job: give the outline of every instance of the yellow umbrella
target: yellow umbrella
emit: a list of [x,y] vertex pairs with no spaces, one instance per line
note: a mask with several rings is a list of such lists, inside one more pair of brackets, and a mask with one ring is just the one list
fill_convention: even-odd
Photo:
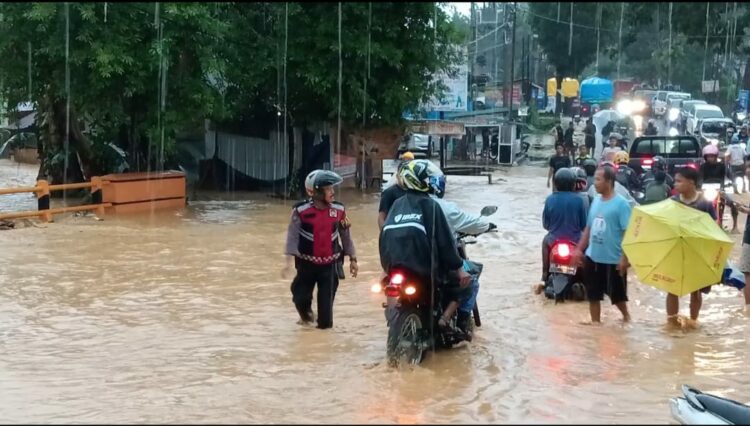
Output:
[[723,270],[732,247],[733,242],[708,214],[672,200],[666,200],[658,203],[635,207],[622,243],[622,247],[637,275],[642,282],[676,295],[682,296],[721,281]]

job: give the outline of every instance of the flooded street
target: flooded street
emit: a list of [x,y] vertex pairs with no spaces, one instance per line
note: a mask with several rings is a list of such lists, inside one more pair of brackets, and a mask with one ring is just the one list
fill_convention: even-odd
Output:
[[[689,332],[665,331],[665,293],[630,280],[629,293],[633,323],[624,326],[616,309],[604,301],[602,327],[582,325],[588,318],[587,303],[554,304],[530,291],[541,275],[540,243],[545,233],[541,225],[547,169],[523,166],[496,172],[491,186],[484,177],[450,176],[446,198],[475,213],[488,203],[500,206],[492,218],[501,232],[482,236],[468,250],[471,258],[486,264],[478,301],[484,323],[471,344],[429,356],[422,366],[401,371],[388,368],[385,362],[386,327],[381,303],[384,298],[369,291],[379,274],[377,211],[378,195],[346,191],[338,197],[347,205],[360,264],[360,277],[342,281],[336,299],[332,331],[299,327],[287,280],[281,280],[282,254],[291,204],[259,194],[201,194],[184,212],[134,217],[108,217],[99,223],[88,217],[59,217],[56,223],[0,232],[0,374],[0,421],[7,423],[306,423],[578,423],[670,423],[668,401],[683,383],[743,402],[750,401],[749,351],[750,323],[740,291],[718,285],[705,297],[700,330]],[[33,185],[37,169],[0,160],[0,187]],[[36,200],[29,194],[0,197],[0,211],[35,208]],[[689,297],[681,298],[681,313],[687,313]],[[736,243],[731,260],[737,263],[740,245]]]

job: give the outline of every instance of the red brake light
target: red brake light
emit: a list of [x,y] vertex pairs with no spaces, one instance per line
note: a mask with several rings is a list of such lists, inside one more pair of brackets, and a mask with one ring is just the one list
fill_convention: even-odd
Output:
[[560,258],[565,259],[571,256],[571,248],[569,244],[565,243],[561,243],[556,246],[557,256]]
[[391,284],[402,285],[405,280],[405,278],[403,274],[399,273],[394,273],[391,277]]
[[645,165],[649,166],[653,164],[653,160],[651,159],[644,159],[643,161],[643,165]]
[[400,287],[398,286],[390,285],[385,288],[385,293],[387,297],[399,297],[400,295]]

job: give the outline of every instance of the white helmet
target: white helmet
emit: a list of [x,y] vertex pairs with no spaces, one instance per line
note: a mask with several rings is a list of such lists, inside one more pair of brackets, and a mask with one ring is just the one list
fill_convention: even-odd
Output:
[[309,173],[305,180],[305,188],[309,196],[311,196],[317,191],[326,186],[337,185],[341,184],[343,182],[343,178],[333,171],[317,169]]

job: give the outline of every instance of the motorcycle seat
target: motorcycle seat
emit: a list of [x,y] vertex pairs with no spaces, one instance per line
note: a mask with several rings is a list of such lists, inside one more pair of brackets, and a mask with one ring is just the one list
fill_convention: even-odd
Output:
[[733,424],[750,424],[750,406],[745,405],[734,401],[716,396],[702,393],[696,395],[696,399],[706,408],[706,410],[719,416]]

